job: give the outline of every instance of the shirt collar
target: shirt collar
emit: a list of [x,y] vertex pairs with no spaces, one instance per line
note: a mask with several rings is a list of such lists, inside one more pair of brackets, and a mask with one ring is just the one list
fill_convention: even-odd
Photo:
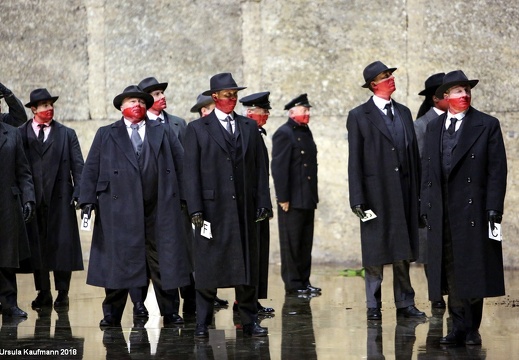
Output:
[[442,110],[435,107],[432,107],[432,108],[438,116],[443,114],[444,113],[446,112]]
[[220,121],[224,121],[227,117],[228,116],[230,116],[233,121],[234,119],[234,112],[232,112],[229,114],[227,114],[223,112],[217,108],[214,108],[214,112],[217,117]]
[[372,97],[375,104],[379,109],[384,110],[387,103],[392,102],[391,98],[389,101],[380,97],[376,96],[378,95],[373,95]]
[[164,118],[162,112],[158,115],[158,116],[154,114],[148,110],[147,113],[147,115],[150,120],[154,120],[158,121],[159,120],[164,120]]
[[450,111],[448,111],[447,115],[447,119],[449,119],[453,117],[457,118],[460,122],[466,115],[467,110],[468,112],[468,109],[463,112],[462,112],[455,114],[450,113]]
[[[125,118],[123,118],[125,124],[128,129],[132,124],[133,123]],[[143,126],[145,124],[145,120],[142,120],[138,123],[137,123],[139,126],[139,128]]]

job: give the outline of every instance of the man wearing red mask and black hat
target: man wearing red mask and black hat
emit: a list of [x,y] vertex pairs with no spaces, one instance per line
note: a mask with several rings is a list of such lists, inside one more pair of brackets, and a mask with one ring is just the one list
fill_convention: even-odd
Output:
[[250,336],[266,336],[269,332],[258,324],[258,316],[256,288],[258,284],[259,261],[256,222],[263,221],[267,218],[271,207],[267,170],[263,156],[261,137],[254,120],[239,115],[234,112],[238,97],[238,91],[245,88],[237,86],[230,73],[222,73],[213,76],[210,81],[210,90],[205,91],[203,95],[211,95],[216,107],[209,115],[188,123],[185,141],[184,183],[187,203],[195,229],[195,237],[193,246],[197,296],[197,324],[194,336],[198,338],[205,338],[209,337],[208,326],[212,323],[214,303],[217,288],[234,287],[244,334]]
[[178,288],[189,284],[191,270],[185,240],[184,228],[181,211],[182,185],[183,149],[177,137],[169,127],[147,119],[146,112],[154,103],[153,97],[132,84],[114,98],[113,104],[123,115],[119,121],[99,129],[94,139],[86,161],[81,182],[80,204],[83,216],[90,218],[93,209],[96,213],[87,279],[87,284],[104,287],[106,296],[103,302],[103,318],[100,323],[101,327],[120,325],[129,289],[146,286],[149,272],[154,288],[164,326],[183,323],[183,319],[178,315],[178,298],[173,295]]
[[479,330],[483,309],[483,298],[505,295],[503,266],[502,243],[489,238],[489,230],[495,231],[496,224],[501,224],[503,211],[507,177],[507,161],[501,129],[498,119],[481,112],[471,106],[471,90],[479,80],[469,80],[461,69],[445,74],[442,85],[436,90],[435,97],[447,99],[449,111],[429,122],[425,136],[421,206],[421,212],[427,222],[428,286],[430,299],[437,299],[447,292],[449,314],[452,320],[452,330],[440,340],[440,344],[463,344],[471,346],[482,344]]
[[311,132],[308,126],[311,106],[306,94],[301,94],[286,104],[284,109],[288,111],[289,120],[277,129],[272,138],[272,162],[271,166],[278,207],[278,221],[281,262],[281,273],[287,295],[316,295],[322,292],[320,288],[312,286],[310,282],[315,210],[318,202],[317,177],[317,149]]
[[425,317],[425,314],[415,307],[415,293],[410,281],[409,270],[409,262],[417,260],[419,239],[418,233],[419,223],[420,158],[411,113],[407,107],[394,101],[391,97],[396,88],[393,73],[397,68],[389,68],[380,61],[375,61],[365,68],[363,74],[365,83],[361,87],[370,89],[374,94],[367,102],[351,110],[348,115],[347,122],[349,149],[348,175],[350,204],[354,213],[362,220],[367,218],[365,211],[370,209],[377,216],[368,221],[361,222],[361,238],[362,262],[365,269],[365,278],[367,314],[367,320],[381,320],[381,289],[384,265],[391,264],[393,268],[393,281],[394,297],[398,316],[415,318]]
[[32,243],[40,246],[33,246],[31,255],[33,263],[37,264],[41,258],[41,263],[34,272],[35,285],[38,295],[32,303],[32,309],[39,309],[52,306],[51,284],[49,271],[53,272],[55,289],[59,292],[54,302],[54,308],[67,309],[69,304],[69,291],[72,271],[83,270],[83,261],[75,206],[80,192],[80,181],[84,162],[77,136],[74,130],[61,124],[54,119],[54,105],[59,96],[52,96],[45,87],[31,91],[30,102],[24,105],[33,112],[33,118],[19,128],[22,138],[26,155],[31,167],[36,197],[36,218],[27,224],[27,231]]

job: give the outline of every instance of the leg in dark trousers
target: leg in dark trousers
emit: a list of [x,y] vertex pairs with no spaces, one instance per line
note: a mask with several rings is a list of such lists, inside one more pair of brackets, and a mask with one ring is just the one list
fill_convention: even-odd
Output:
[[0,302],[2,305],[2,309],[6,310],[12,307],[17,306],[17,289],[16,274],[14,269],[10,268],[0,268]]
[[242,325],[252,324],[257,322],[257,294],[255,286],[244,285],[240,285],[235,287],[235,295],[238,302],[239,313],[241,319]]
[[120,325],[121,321],[128,295],[129,291],[128,289],[111,289],[105,288],[105,298],[102,304],[104,317],[103,321],[104,320],[111,325]]
[[209,289],[196,289],[196,320],[197,324],[211,325],[212,324],[214,308],[214,300],[216,296],[217,290],[216,288],[211,288]]

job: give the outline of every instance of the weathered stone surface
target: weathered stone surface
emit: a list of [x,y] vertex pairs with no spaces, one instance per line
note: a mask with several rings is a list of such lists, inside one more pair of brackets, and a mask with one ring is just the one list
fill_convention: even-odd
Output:
[[[170,84],[166,92],[170,111],[189,120],[195,118],[189,111],[199,93],[209,88],[209,77],[218,72],[232,72],[238,84],[249,87],[241,94],[270,90],[273,108],[269,122],[267,144],[270,149],[270,136],[286,119],[283,105],[299,93],[307,93],[313,105],[311,127],[318,146],[320,203],[316,215],[314,261],[358,264],[360,260],[359,225],[349,208],[347,173],[348,148],[345,121],[349,110],[368,99],[370,92],[362,87],[362,69],[375,59],[397,68],[395,99],[408,105],[414,115],[423,99],[417,95],[429,75],[436,72],[463,69],[467,76],[481,80],[473,92],[473,105],[480,110],[493,114],[501,120],[509,161],[508,188],[504,220],[504,262],[510,266],[519,266],[519,215],[515,209],[519,207],[518,169],[519,165],[519,104],[516,100],[518,84],[517,72],[519,3],[506,1],[438,1],[414,0],[391,2],[376,0],[365,1],[255,0],[38,0],[1,0],[0,5],[0,36],[3,56],[0,65],[0,81],[9,87],[26,103],[32,89],[46,86],[51,93],[60,96],[56,109],[57,119],[76,129],[85,155],[97,128],[118,118],[120,114],[112,105],[113,98],[129,84],[136,84],[144,77],[153,76]],[[272,261],[280,261],[276,219],[271,222]]]

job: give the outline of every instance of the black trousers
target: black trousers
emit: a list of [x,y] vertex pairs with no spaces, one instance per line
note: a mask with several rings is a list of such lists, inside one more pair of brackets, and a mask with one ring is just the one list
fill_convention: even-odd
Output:
[[[57,271],[53,271],[54,281],[55,290],[60,291],[69,291],[72,272],[70,271]],[[50,271],[46,270],[35,270],[33,275],[34,277],[35,287],[37,291],[46,290],[51,290]]]
[[16,274],[15,269],[11,268],[4,268],[0,267],[0,301],[3,309],[7,309],[17,305],[17,289]]

